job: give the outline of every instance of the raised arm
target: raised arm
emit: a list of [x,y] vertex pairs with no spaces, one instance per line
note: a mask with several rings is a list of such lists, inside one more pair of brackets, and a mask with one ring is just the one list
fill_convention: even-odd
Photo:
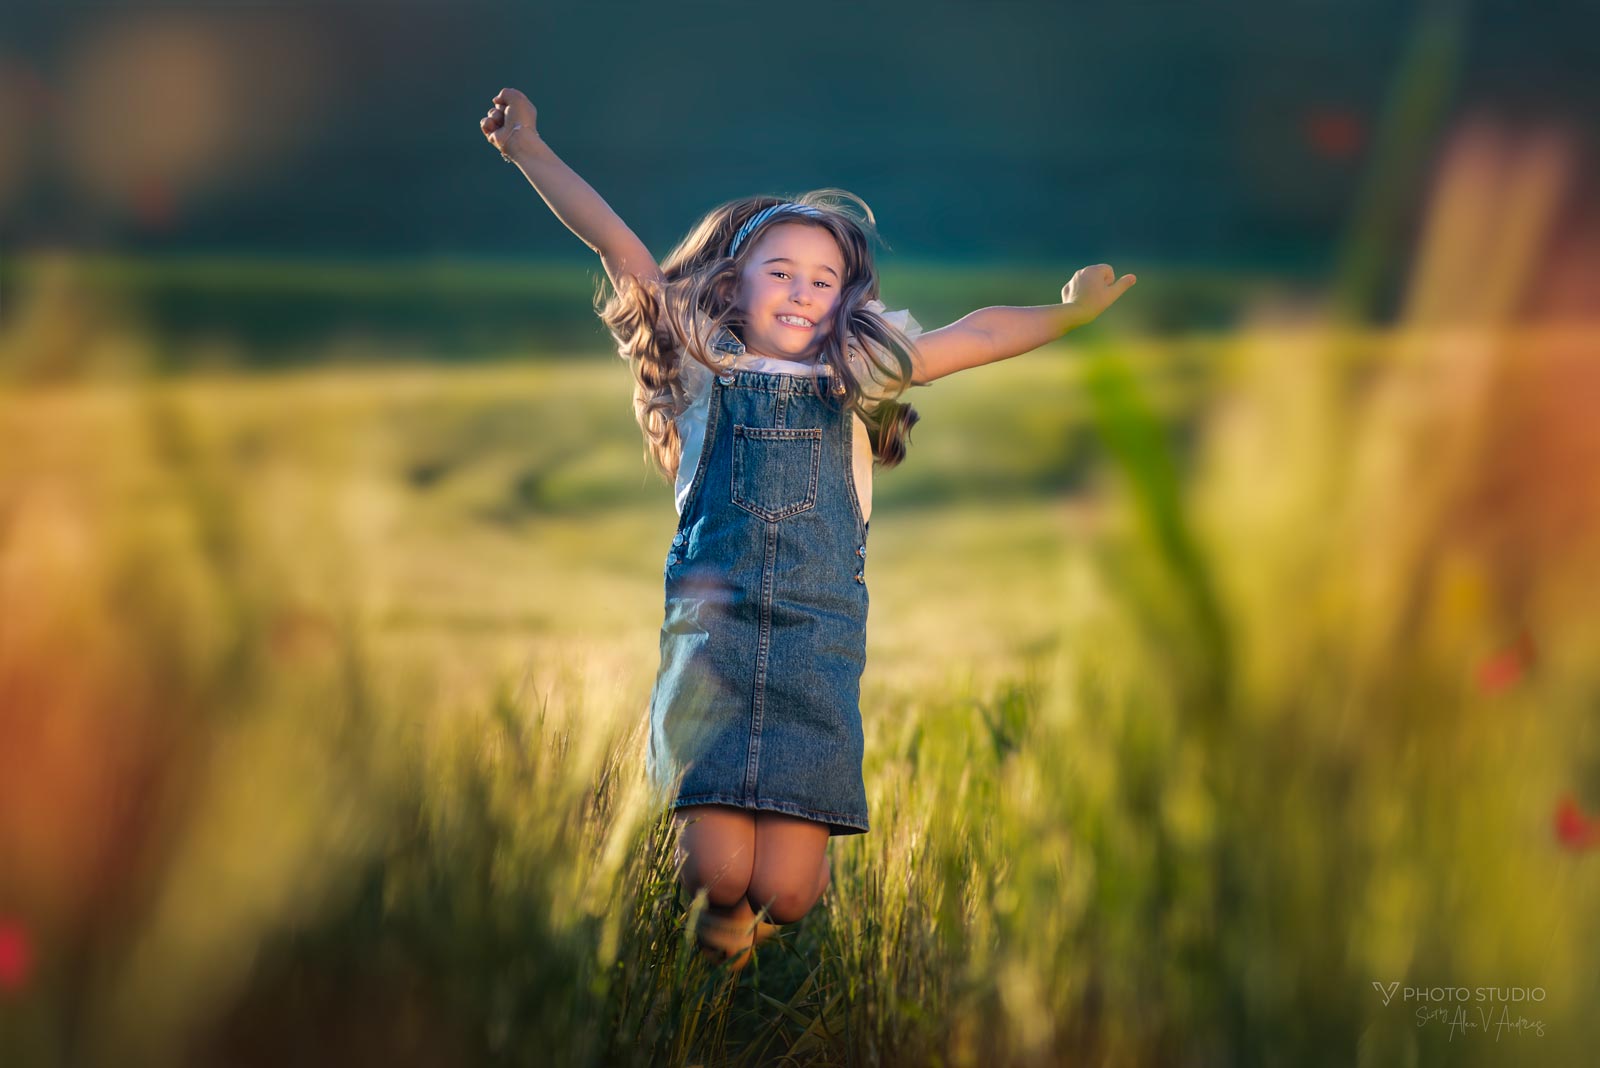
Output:
[[1110,265],[1098,264],[1080,269],[1062,290],[1062,303],[1025,307],[996,306],[979,309],[945,327],[921,334],[914,342],[917,352],[913,362],[913,384],[922,385],[965,369],[991,363],[1026,353],[1094,320],[1138,279],[1130,273],[1117,280]]
[[487,139],[519,168],[559,220],[601,258],[602,264],[615,287],[624,275],[632,275],[642,281],[661,279],[659,268],[649,250],[595,190],[552,151],[537,133],[535,106],[518,90],[505,88],[494,99],[494,106],[479,124]]

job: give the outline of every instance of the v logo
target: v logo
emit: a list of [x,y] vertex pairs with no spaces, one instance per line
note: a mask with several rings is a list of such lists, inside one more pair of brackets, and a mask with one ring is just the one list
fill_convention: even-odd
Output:
[[1399,982],[1393,982],[1386,986],[1378,981],[1373,981],[1374,988],[1379,992],[1383,999],[1383,1003],[1387,1007],[1391,1000],[1393,995],[1400,985]]

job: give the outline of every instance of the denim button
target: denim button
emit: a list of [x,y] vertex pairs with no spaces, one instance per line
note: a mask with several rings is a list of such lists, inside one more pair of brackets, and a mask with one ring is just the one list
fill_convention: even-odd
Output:
[[859,557],[865,558],[865,546],[863,545],[858,547],[857,553]]
[[718,376],[718,381],[725,386],[729,385],[733,385],[735,381],[735,377],[730,374]]
[[678,562],[678,557],[676,553],[669,553],[666,559],[667,566],[670,566]]
[[858,572],[855,576],[856,581],[861,584],[864,584],[864,579],[863,574]]
[[680,531],[673,536],[672,543],[675,546],[680,546],[683,541],[683,533]]

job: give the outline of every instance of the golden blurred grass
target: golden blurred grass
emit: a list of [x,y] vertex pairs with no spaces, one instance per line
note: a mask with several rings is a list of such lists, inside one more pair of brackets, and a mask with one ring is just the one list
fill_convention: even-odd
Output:
[[[1600,576],[1596,324],[1582,317],[1518,320],[1520,255],[1466,277],[1445,249],[1513,247],[1475,230],[1507,217],[1539,231],[1549,186],[1521,180],[1509,202],[1465,149],[1427,231],[1404,320],[1388,330],[1270,307],[1222,338],[1147,342],[1095,328],[1047,350],[923,389],[911,461],[878,479],[870,564],[873,604],[864,704],[872,833],[836,843],[828,898],[736,979],[705,967],[686,946],[662,814],[644,783],[640,730],[654,659],[671,498],[643,468],[622,368],[606,357],[492,368],[339,368],[269,376],[103,377],[0,393],[0,920],[10,947],[0,978],[8,1063],[766,1063],[985,1064],[1452,1063],[1577,1063],[1596,1038],[1597,769],[1593,595]],[[1435,1003],[1374,988],[1392,982],[1425,988],[1537,987],[1542,1000],[1508,1007],[1539,1029],[1457,1031],[1415,1014]],[[42,312],[26,319],[33,338],[72,331]],[[149,344],[133,329],[100,339],[109,353]],[[1456,1004],[1467,1023],[1502,1005]]]
[[[1010,1061],[1076,1048],[1156,1061],[1180,1033],[1248,1044],[1252,1019],[1322,1019],[1325,1030],[1370,1016],[1363,981],[1450,962],[1487,982],[1539,981],[1566,1005],[1585,973],[1558,933],[1594,899],[1545,832],[1566,738],[1581,730],[1585,633],[1532,624],[1530,612],[1575,624],[1587,542],[1563,540],[1523,586],[1542,597],[1507,617],[1492,584],[1516,572],[1448,542],[1458,510],[1432,520],[1437,569],[1402,564],[1420,468],[1435,474],[1453,446],[1392,458],[1378,485],[1339,487],[1352,458],[1333,441],[1383,448],[1385,429],[1348,436],[1348,402],[1326,396],[1325,334],[1274,328],[1240,334],[1214,369],[1232,382],[1189,465],[1194,526],[1163,516],[1161,466],[1130,459],[1131,496],[1091,441],[1079,484],[1051,496],[995,474],[1098,418],[1112,454],[1158,447],[1196,402],[1125,377],[1164,358],[1061,347],[928,392],[916,461],[988,485],[957,501],[931,500],[881,474],[872,554],[873,625],[864,700],[874,833],[839,848],[831,900],[798,935],[805,974],[774,978],[809,1026],[773,1013],[755,1034],[823,1055],[843,1039],[809,1024],[852,1018],[867,1037],[976,1064],[995,1025]],[[306,924],[336,940],[357,907],[379,933],[329,953],[362,976],[353,989],[421,1022],[412,1047],[468,1057],[486,1035],[457,1035],[461,990],[559,992],[563,1013],[497,1008],[507,1037],[568,1024],[559,1042],[576,1057],[618,1055],[583,1031],[656,1004],[654,1057],[678,1058],[690,1016],[726,1028],[743,986],[691,1007],[670,1000],[690,965],[650,973],[643,1005],[619,1004],[613,961],[670,951],[669,873],[643,784],[637,732],[651,676],[670,500],[642,471],[618,367],[595,359],[517,368],[341,372],[68,387],[11,394],[5,407],[7,682],[11,752],[29,754],[5,829],[44,962],[74,938],[99,975],[91,1054],[139,1039],[156,1059],[209,1018],[231,1020],[217,1048],[234,1052],[258,1016],[322,1033],[280,993],[297,957],[281,938]],[[1476,692],[1472,672],[1521,619],[1555,670],[1538,694]],[[1559,352],[1588,352],[1592,334],[1527,336],[1519,367],[1560,371]],[[1439,382],[1405,394],[1425,409],[1457,401]],[[42,961],[34,996],[76,988]],[[1263,1038],[1264,1048],[1310,1048],[1319,1030]],[[1464,373],[1455,348],[1439,346],[1434,375]],[[1011,438],[970,454],[958,443],[985,434]],[[386,971],[373,955],[394,941],[405,948]],[[1050,414],[1008,419],[1022,397]],[[1539,531],[1536,495],[1516,513]],[[1468,442],[1489,431],[1457,411]],[[367,1047],[394,1050],[372,1024]]]

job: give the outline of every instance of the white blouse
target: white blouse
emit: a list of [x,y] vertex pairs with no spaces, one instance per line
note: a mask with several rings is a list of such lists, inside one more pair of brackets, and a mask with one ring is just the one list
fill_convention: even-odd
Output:
[[[681,516],[702,451],[714,373],[693,357],[686,355],[679,379],[691,401],[676,420],[683,447],[675,487],[675,507]],[[728,357],[734,370],[821,376],[832,375],[832,369],[824,364],[780,360],[748,353],[731,333],[726,330],[713,346]],[[852,469],[864,523],[871,515],[873,455],[866,427],[858,414],[852,413]],[[887,395],[890,389],[874,391],[874,384],[884,384],[872,372],[853,336],[846,341],[852,370],[869,400]],[[906,309],[888,312],[882,302],[874,300],[865,305],[915,341],[923,330]],[[882,356],[876,343],[871,343],[875,356]]]

